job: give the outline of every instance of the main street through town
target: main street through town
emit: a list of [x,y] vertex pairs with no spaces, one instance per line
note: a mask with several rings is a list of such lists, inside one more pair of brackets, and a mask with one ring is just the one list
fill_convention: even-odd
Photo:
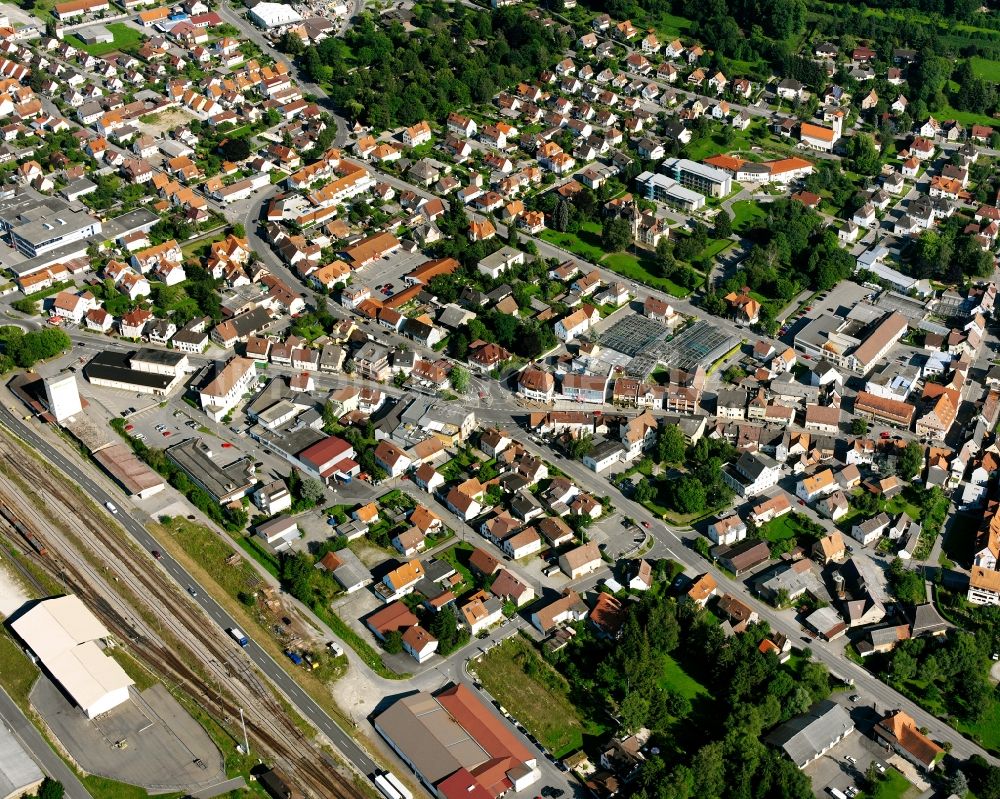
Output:
[[[557,465],[583,489],[597,496],[610,495],[617,512],[647,525],[654,542],[648,557],[668,557],[682,564],[689,575],[711,572],[721,589],[750,605],[771,627],[802,647],[803,629],[791,610],[779,611],[759,601],[742,581],[734,580],[696,553],[689,544],[695,533],[690,529],[667,525],[580,462],[563,459]],[[0,421],[86,491],[99,504],[113,502],[120,508],[115,518],[143,548],[162,550],[162,567],[182,586],[199,585],[189,573],[167,554],[139,519],[143,516],[101,480],[95,478],[63,447],[58,445],[6,408],[1,408]],[[976,754],[998,762],[982,749],[847,658],[838,644],[810,638],[808,644],[815,658],[839,679],[852,683],[862,702],[883,711],[901,707],[938,741],[950,743],[954,757],[964,759]],[[378,767],[373,757],[356,742],[353,730],[341,728],[258,644],[251,642],[244,652],[310,722],[362,773],[370,776]],[[416,689],[434,690],[447,681],[472,682],[466,670],[467,660],[494,643],[527,627],[523,619],[516,619],[493,631],[486,640],[473,640],[466,650],[423,670],[409,681],[391,681],[367,673],[368,682],[386,696]],[[480,423],[518,429],[529,411],[501,382],[476,377],[486,396],[470,399]],[[302,285],[296,274],[278,259],[256,230],[261,211],[280,189],[270,186],[257,195],[240,216],[229,221],[242,221],[252,246],[270,270],[294,288]],[[322,88],[303,79],[294,63],[275,51],[262,33],[224,3],[220,8],[221,17],[276,60],[286,64],[306,91],[334,115]],[[572,259],[588,269],[597,269],[604,282],[623,281],[619,275],[538,238],[521,235],[536,246],[540,256],[561,261]],[[83,357],[105,349],[134,350],[134,346],[83,331],[68,331],[75,345],[74,354]],[[214,623],[227,628],[237,624],[202,586],[195,600]],[[688,301],[632,283],[633,293],[665,299],[681,314],[699,318],[702,311]],[[377,178],[402,191],[407,189],[427,198],[434,195],[395,176],[369,168]],[[365,384],[348,375],[318,375],[320,387]],[[571,787],[564,775],[542,758],[545,784]],[[712,324],[738,340],[745,337],[747,331],[729,320],[713,317]],[[531,452],[550,461],[553,452],[520,434],[517,439]],[[348,143],[348,122],[335,115],[337,129],[334,145],[342,147]],[[608,575],[607,570],[572,585],[577,590],[589,590]],[[331,641],[337,637],[303,606],[296,606]],[[68,796],[84,799],[88,793],[69,782]],[[391,386],[379,386],[388,395],[398,400],[406,393]],[[349,652],[351,669],[368,669],[360,658]],[[190,356],[196,366],[215,359],[210,356]],[[0,702],[0,714],[11,723],[10,709]],[[295,370],[270,367],[271,374],[292,374]],[[343,318],[349,314],[335,305],[331,310]],[[478,535],[468,527],[466,537],[475,541]],[[499,235],[506,236],[506,226],[496,224]],[[371,334],[384,339],[385,332]]]

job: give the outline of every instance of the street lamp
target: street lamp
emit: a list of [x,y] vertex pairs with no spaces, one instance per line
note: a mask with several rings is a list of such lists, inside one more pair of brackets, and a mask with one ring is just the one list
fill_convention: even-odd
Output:
[[246,729],[243,708],[241,707],[239,708],[242,728],[243,732],[245,751],[248,756],[250,753]]

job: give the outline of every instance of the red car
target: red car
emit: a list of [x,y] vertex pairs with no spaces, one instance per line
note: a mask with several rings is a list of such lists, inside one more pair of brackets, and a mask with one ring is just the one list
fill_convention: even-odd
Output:
[[124,429],[127,431],[130,431],[134,429],[134,425],[129,424],[127,425],[126,425]]
[[650,529],[651,529],[651,523],[647,521],[643,521],[642,524],[645,528]]
[[890,438],[890,434],[888,431],[884,431],[880,434],[880,438],[884,440],[884,439],[888,439]]
[[167,430],[162,432],[162,436],[164,437],[168,437],[171,435],[171,431]]
[[229,448],[233,446],[230,442],[222,442],[222,447],[225,448]]

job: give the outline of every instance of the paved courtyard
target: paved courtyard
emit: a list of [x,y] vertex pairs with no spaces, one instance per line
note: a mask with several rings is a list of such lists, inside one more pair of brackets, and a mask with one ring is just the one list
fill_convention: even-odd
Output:
[[227,780],[222,756],[207,733],[177,702],[160,683],[140,693],[133,689],[129,701],[92,720],[87,719],[50,680],[43,676],[36,683],[30,695],[31,702],[60,743],[85,772],[143,787],[152,793],[179,791],[195,792]]

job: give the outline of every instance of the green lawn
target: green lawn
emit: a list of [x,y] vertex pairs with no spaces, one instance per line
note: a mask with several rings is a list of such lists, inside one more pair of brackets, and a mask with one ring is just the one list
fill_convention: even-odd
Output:
[[100,43],[89,45],[83,43],[80,39],[73,35],[66,36],[66,40],[75,47],[94,56],[101,56],[118,51],[128,52],[137,50],[141,44],[144,34],[129,26],[119,22],[106,24],[107,29],[113,34],[114,40],[110,43]]
[[795,524],[791,514],[786,514],[767,523],[760,528],[761,537],[770,542],[776,542],[789,539],[796,537],[798,528]]
[[729,239],[711,239],[699,255],[699,259],[711,259],[718,256],[735,243]]
[[765,213],[758,202],[751,200],[740,200],[732,203],[732,208],[734,215],[733,228],[738,232],[743,233],[754,221],[764,218]]
[[981,719],[977,724],[971,725],[956,720],[955,726],[961,732],[973,738],[989,751],[995,754],[1000,751],[1000,701],[990,697]]
[[692,677],[670,656],[664,656],[665,666],[660,682],[661,687],[675,691],[690,700],[700,695],[708,695],[707,689],[699,682]]
[[901,799],[906,795],[917,796],[920,792],[899,771],[890,767],[879,780],[874,791],[859,793],[859,799]]
[[599,734],[603,731],[587,724],[569,698],[570,687],[566,680],[540,657],[529,642],[518,636],[508,639],[483,656],[473,668],[486,689],[502,706],[528,729],[558,759],[581,748],[585,734]]
[[601,248],[601,226],[592,222],[588,222],[581,225],[578,233],[563,233],[547,229],[538,234],[540,238],[594,263],[598,263],[627,278],[661,290],[677,297],[687,297],[691,292],[669,279],[657,276],[650,271],[650,257],[624,252],[608,254]]
[[995,126],[997,121],[988,115],[958,110],[947,104],[934,115],[941,119],[954,119],[966,126],[970,126],[974,124],[979,124],[987,126]]
[[469,565],[469,558],[474,548],[473,545],[461,540],[443,552],[436,555],[436,558],[447,561],[458,572],[466,586],[471,589],[475,584]]
[[977,76],[981,77],[993,82],[1000,82],[1000,61],[985,58],[978,56],[974,56],[971,60],[973,71]]
[[654,22],[654,26],[663,40],[668,41],[669,39],[678,37],[687,32],[692,28],[693,22],[686,18],[666,12],[664,12],[656,16]]
[[653,275],[647,267],[648,259],[641,259],[630,253],[620,252],[605,256],[601,261],[602,265],[627,278],[664,291],[676,297],[688,297],[690,291],[669,279]]
[[560,232],[549,229],[542,230],[539,237],[557,246],[570,251],[588,260],[598,262],[605,254],[600,242],[601,236],[601,226],[593,222],[586,222],[580,226],[578,233]]

